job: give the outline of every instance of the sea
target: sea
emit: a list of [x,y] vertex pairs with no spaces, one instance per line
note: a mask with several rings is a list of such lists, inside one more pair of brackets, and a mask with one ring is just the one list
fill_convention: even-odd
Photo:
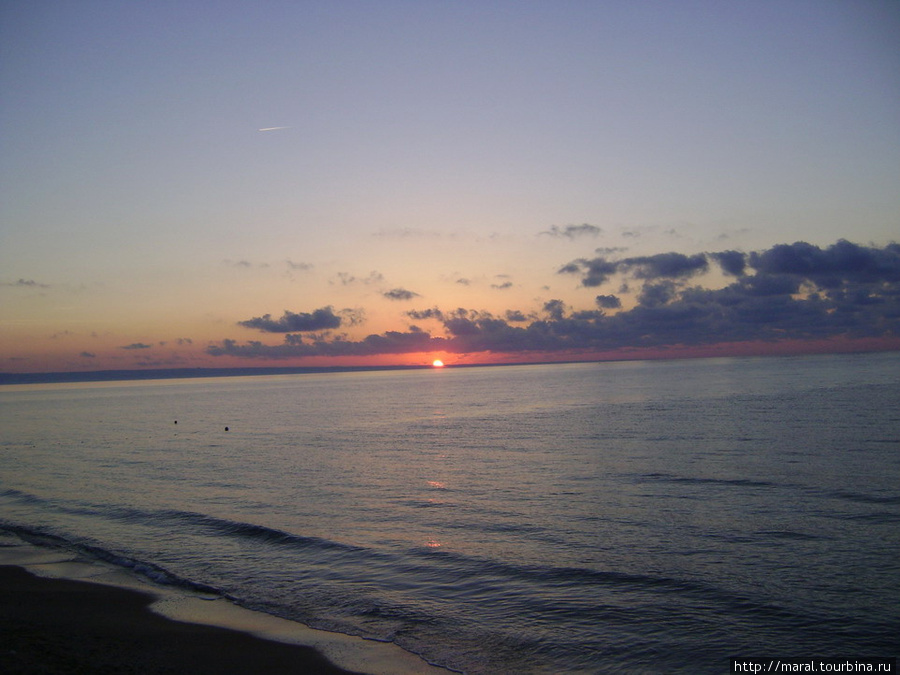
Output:
[[472,675],[598,673],[727,673],[735,659],[885,658],[900,653],[900,353],[889,353],[588,363],[0,386],[0,530],[46,546],[66,548],[144,576],[150,581],[220,594],[238,605],[331,631],[394,643],[436,665]]

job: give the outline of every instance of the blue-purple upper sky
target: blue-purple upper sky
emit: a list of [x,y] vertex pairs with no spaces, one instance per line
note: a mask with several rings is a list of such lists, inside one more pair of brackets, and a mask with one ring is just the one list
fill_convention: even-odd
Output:
[[[411,351],[478,354],[699,343],[708,323],[685,324],[679,332],[654,332],[659,313],[700,307],[699,288],[713,292],[720,322],[735,321],[723,309],[726,293],[780,298],[790,315],[815,307],[832,316],[849,295],[878,299],[879,312],[855,313],[845,328],[779,323],[774,327],[795,338],[891,334],[897,329],[893,242],[900,229],[900,3],[883,1],[343,2],[3,2],[0,6],[0,314],[0,371],[239,363],[248,358],[395,355]],[[766,251],[803,241],[827,257],[840,283],[780,268],[781,292],[763,295]],[[838,240],[848,239],[880,266],[864,288],[834,266]],[[755,330],[721,328],[721,341],[772,339],[771,306]],[[672,253],[707,263],[669,276],[657,274]],[[720,264],[726,251],[746,254],[746,266],[737,277]]]

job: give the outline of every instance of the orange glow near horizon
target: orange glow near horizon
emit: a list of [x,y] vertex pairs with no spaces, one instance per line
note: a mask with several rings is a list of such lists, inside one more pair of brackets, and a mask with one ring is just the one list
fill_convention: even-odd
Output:
[[[455,365],[490,365],[593,361],[641,360],[746,356],[763,356],[885,351],[900,351],[900,338],[891,336],[882,338],[837,338],[814,340],[787,340],[775,342],[751,341],[692,346],[681,345],[595,351],[579,350],[548,352],[480,352],[474,353],[422,352],[360,356],[318,356],[293,359],[254,360],[232,356],[212,357],[203,353],[201,344],[180,345],[172,342],[148,344],[146,349],[109,348],[78,354],[61,338],[49,341],[49,350],[32,354],[24,353],[9,359],[0,373],[34,373],[193,368],[225,369],[229,368],[304,367],[407,367],[412,366],[438,368],[437,362]],[[74,349],[84,348],[79,344]]]

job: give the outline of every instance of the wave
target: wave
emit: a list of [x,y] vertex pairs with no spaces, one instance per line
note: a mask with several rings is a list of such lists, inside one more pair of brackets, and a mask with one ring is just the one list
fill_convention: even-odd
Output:
[[793,541],[817,541],[824,538],[820,536],[806,533],[787,530],[782,530],[762,531],[755,532],[756,535],[765,539],[769,539]]
[[842,491],[835,491],[827,494],[827,496],[844,501],[866,504],[882,504],[891,505],[895,504],[900,505],[900,495],[873,495],[858,493],[854,493]]
[[169,521],[179,524],[189,524],[221,535],[260,542],[271,545],[343,551],[359,551],[364,549],[358,547],[322,538],[300,535],[261,525],[227,519],[200,513],[175,510],[168,510],[148,514],[149,519],[155,521]]
[[634,476],[635,479],[642,482],[663,482],[680,484],[717,485],[741,487],[758,487],[762,488],[781,487],[783,484],[767,481],[747,479],[728,479],[697,477],[688,477],[665,473],[648,473]]
[[[133,508],[70,504],[57,506],[68,512],[76,511],[159,527],[175,532],[187,529],[196,534],[211,534],[264,545],[316,552],[344,553],[342,563],[357,569],[365,569],[373,580],[377,579],[388,587],[401,580],[408,587],[424,587],[430,584],[438,584],[452,595],[466,596],[482,593],[485,579],[490,579],[496,588],[506,588],[512,596],[522,594],[521,601],[533,600],[532,590],[542,588],[560,596],[576,598],[585,593],[592,595],[607,589],[617,593],[626,592],[690,596],[707,603],[747,605],[748,600],[727,595],[705,583],[661,575],[640,574],[575,567],[521,564],[422,547],[394,553],[368,549],[330,540],[297,534],[261,525],[182,510],[141,511]],[[65,549],[86,557],[124,568],[155,583],[229,597],[222,589],[178,575],[160,565],[87,541],[39,528],[0,522],[0,528],[34,544]],[[44,501],[33,495],[8,489],[1,493],[25,501]],[[770,612],[772,608],[758,607],[758,611]]]
[[839,490],[827,490],[814,486],[806,486],[790,483],[781,483],[772,481],[740,478],[731,479],[700,477],[680,476],[668,473],[648,473],[644,474],[631,475],[632,479],[638,482],[662,482],[674,484],[695,485],[716,485],[732,487],[763,488],[780,488],[803,491],[821,497],[862,504],[893,505],[900,505],[900,495],[894,494],[869,494]]
[[27,504],[44,504],[48,501],[38,496],[11,488],[5,488],[0,492],[0,496],[13,498],[22,503]]
[[[134,525],[138,524],[169,528],[176,526],[179,530],[187,525],[197,530],[275,545],[349,551],[360,549],[350,545],[316,537],[298,535],[262,525],[227,519],[201,513],[171,509],[167,510],[151,511],[116,505],[100,504],[82,501],[48,500],[36,495],[11,488],[0,490],[0,497],[10,497],[24,504],[44,506],[65,514],[87,516],[119,521]],[[40,533],[34,532],[34,537]]]
[[104,548],[58,535],[39,528],[32,528],[0,521],[0,530],[14,535],[20,539],[37,546],[60,549],[71,552],[79,556],[129,570],[136,575],[158,585],[170,586],[194,592],[217,596],[228,597],[224,592],[211,586],[181,577],[154,563],[141,560]]

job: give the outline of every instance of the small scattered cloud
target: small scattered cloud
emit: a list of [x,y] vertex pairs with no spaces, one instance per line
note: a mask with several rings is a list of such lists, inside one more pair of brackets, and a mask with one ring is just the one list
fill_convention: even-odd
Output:
[[339,283],[344,286],[357,285],[357,284],[366,285],[370,285],[380,283],[384,281],[384,277],[380,272],[372,271],[365,277],[359,277],[343,272],[338,272],[336,275]]
[[285,310],[283,316],[276,320],[269,314],[239,322],[239,325],[264,332],[275,333],[306,332],[333,329],[340,327],[342,320],[340,316],[334,313],[333,307],[329,306],[314,310],[310,313],[296,313]]
[[626,247],[599,247],[594,250],[595,253],[601,256],[609,256],[624,252],[628,250]]
[[267,268],[271,265],[265,262],[259,263],[255,263],[245,259],[235,260],[225,259],[227,260],[223,260],[223,264],[230,267],[247,269],[258,268],[262,269]]
[[313,269],[314,265],[310,263],[300,262],[295,262],[289,259],[285,261],[285,262],[289,269],[297,271],[307,271]]
[[136,350],[149,349],[153,346],[145,343],[138,342],[127,345],[119,347],[124,350]]
[[528,321],[530,317],[526,315],[526,314],[519,310],[507,310],[505,313],[505,319],[510,322],[522,323]]
[[96,354],[94,353],[89,352],[85,351],[81,351],[83,352],[80,352],[79,356],[83,358],[96,358]]
[[565,265],[558,270],[558,274],[582,274],[581,284],[586,287],[594,287],[599,286],[607,282],[619,269],[617,262],[610,261],[604,257],[600,257],[589,260],[587,259],[578,259]]
[[405,313],[406,315],[415,320],[421,320],[434,319],[443,321],[444,317],[444,313],[436,307],[424,310],[411,310]]
[[497,284],[491,284],[491,288],[499,290],[505,290],[513,287],[513,282],[508,281]]
[[739,228],[731,231],[723,232],[716,236],[716,241],[723,242],[749,234],[751,232],[750,228]]
[[565,303],[561,300],[557,299],[553,299],[545,303],[543,307],[544,312],[553,320],[558,321],[562,319],[565,315],[567,310]]
[[349,308],[345,308],[336,313],[341,317],[342,325],[350,327],[361,325],[366,321],[365,312],[362,308],[357,308],[353,309]]
[[41,283],[31,279],[20,278],[14,282],[6,282],[0,283],[0,286],[24,289],[45,289],[50,288],[50,284]]
[[396,288],[383,292],[382,296],[389,300],[406,301],[420,296],[419,294],[402,288]]
[[595,302],[600,309],[617,309],[622,307],[621,301],[616,295],[596,295]]
[[619,260],[611,260],[604,256],[591,259],[577,259],[565,265],[558,270],[558,274],[582,274],[582,286],[595,287],[604,284],[614,275],[618,273],[632,274],[635,278],[649,280],[663,278],[686,278],[708,271],[708,262],[705,254],[688,255],[672,252],[646,256],[632,257]]
[[385,239],[401,239],[405,240],[416,239],[436,240],[444,237],[443,233],[433,230],[427,230],[418,228],[404,227],[405,228],[382,229],[372,234],[373,237]]
[[728,251],[716,252],[708,255],[719,264],[723,272],[732,276],[739,276],[743,275],[746,268],[746,256],[742,252],[730,250]]
[[671,252],[647,256],[628,258],[618,262],[620,268],[632,269],[637,278],[648,279],[688,277],[704,272],[708,269],[708,263],[705,254],[689,256],[679,253]]
[[576,225],[571,224],[563,227],[554,224],[549,230],[540,232],[539,236],[545,235],[557,238],[573,239],[587,236],[590,237],[596,237],[603,233],[602,228],[586,223]]

